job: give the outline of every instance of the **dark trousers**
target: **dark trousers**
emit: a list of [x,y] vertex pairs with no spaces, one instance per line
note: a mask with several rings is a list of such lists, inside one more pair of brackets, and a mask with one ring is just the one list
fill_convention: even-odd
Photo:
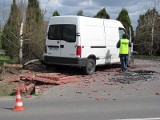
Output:
[[120,55],[121,67],[122,71],[126,71],[128,66],[128,55]]

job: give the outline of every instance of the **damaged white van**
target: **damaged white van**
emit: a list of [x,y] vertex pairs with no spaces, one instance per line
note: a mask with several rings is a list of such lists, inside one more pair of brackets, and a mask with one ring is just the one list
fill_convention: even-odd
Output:
[[57,16],[51,18],[48,25],[46,41],[46,52],[44,55],[44,61],[45,65],[49,66],[50,65],[61,65],[76,66],[80,67],[84,70],[85,74],[93,74],[95,70],[96,66],[101,65],[116,63],[120,62],[119,55],[119,49],[116,48],[116,44],[120,38],[121,40],[122,34],[126,33],[126,32],[123,26],[119,21],[107,19],[94,18],[81,16]]

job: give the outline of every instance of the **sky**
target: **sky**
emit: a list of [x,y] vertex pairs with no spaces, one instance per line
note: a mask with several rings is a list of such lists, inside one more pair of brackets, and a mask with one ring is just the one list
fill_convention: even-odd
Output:
[[[116,19],[122,9],[123,8],[124,8],[128,11],[131,22],[134,29],[135,30],[137,26],[139,15],[144,14],[148,9],[152,9],[155,6],[159,12],[160,14],[160,0],[39,0],[41,8],[45,13],[45,19],[48,20],[52,15],[55,10],[57,10],[60,14],[61,15],[76,15],[79,10],[83,10],[84,17],[85,16],[89,16],[91,17],[97,14],[97,12],[101,10],[103,8],[105,8],[111,19]],[[0,0],[0,19],[2,19],[4,12],[2,12],[2,8],[6,15],[9,14],[9,10],[12,2],[14,0]]]

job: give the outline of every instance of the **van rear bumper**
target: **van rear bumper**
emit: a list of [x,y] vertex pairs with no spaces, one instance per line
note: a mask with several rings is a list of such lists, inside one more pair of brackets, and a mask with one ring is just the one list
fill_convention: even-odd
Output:
[[87,60],[89,59],[85,58],[72,58],[58,57],[48,56],[44,56],[44,61],[42,61],[46,64],[59,65],[77,66],[83,67],[86,66]]

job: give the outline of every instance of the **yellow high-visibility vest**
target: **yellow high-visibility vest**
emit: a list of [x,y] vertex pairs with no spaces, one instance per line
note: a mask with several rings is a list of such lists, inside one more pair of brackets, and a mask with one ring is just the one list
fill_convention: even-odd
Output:
[[120,54],[129,54],[129,40],[127,39],[121,39],[120,42]]

